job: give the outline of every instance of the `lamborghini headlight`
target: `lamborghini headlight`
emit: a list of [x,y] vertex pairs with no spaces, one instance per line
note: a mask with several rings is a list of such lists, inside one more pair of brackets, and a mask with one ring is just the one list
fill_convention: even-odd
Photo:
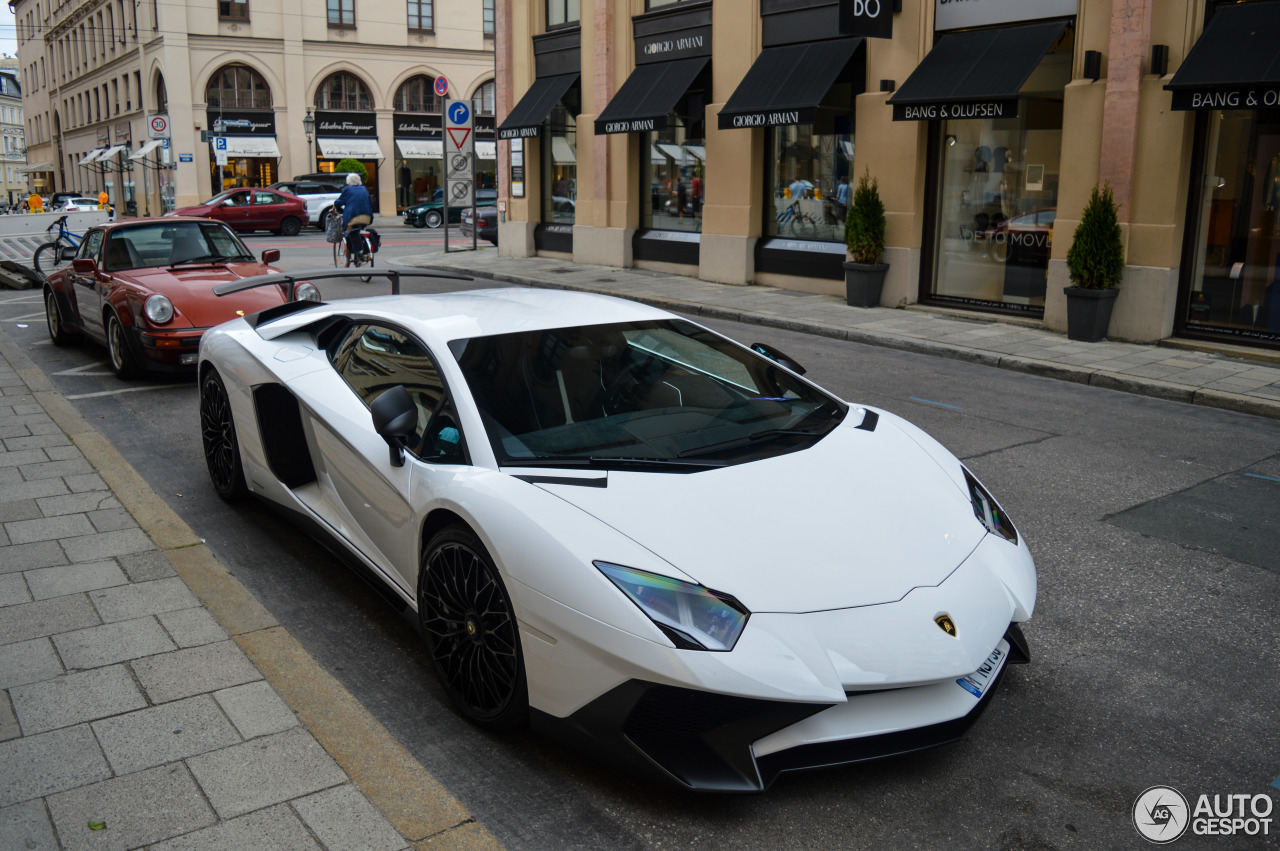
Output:
[[751,612],[731,596],[700,586],[651,573],[596,560],[595,564],[679,649],[719,651],[731,651],[744,628]]
[[1013,543],[1017,544],[1018,536],[1013,524],[994,499],[965,467],[964,474],[968,487],[975,516],[991,532]]

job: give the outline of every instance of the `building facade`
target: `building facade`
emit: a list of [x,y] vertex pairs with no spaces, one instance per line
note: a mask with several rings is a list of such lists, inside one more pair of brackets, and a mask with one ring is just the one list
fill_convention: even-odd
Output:
[[[331,172],[340,160],[353,157],[365,165],[376,207],[386,214],[431,194],[442,170],[441,88],[449,99],[471,99],[477,106],[478,181],[495,181],[492,107],[494,102],[493,0],[409,0],[406,7],[354,0],[137,0],[13,0],[24,86],[30,162],[49,162],[49,171],[35,175],[50,191],[108,192],[115,207],[126,214],[151,215],[201,201],[226,188],[266,185],[300,175]],[[220,167],[215,147],[227,151]]]
[[843,225],[852,187],[864,173],[877,179],[888,217],[884,305],[923,304],[1036,318],[1055,331],[1066,328],[1067,250],[1093,185],[1110,181],[1119,204],[1127,263],[1108,336],[1144,342],[1185,335],[1280,349],[1280,235],[1275,212],[1280,199],[1280,7],[1277,0],[775,0],[498,0],[498,169],[508,214],[501,226],[500,251],[511,256],[543,254],[614,266],[652,268],[733,284],[759,283],[817,293],[843,294]]
[[12,208],[28,196],[27,164],[21,87],[16,68],[6,68],[0,65],[0,205]]

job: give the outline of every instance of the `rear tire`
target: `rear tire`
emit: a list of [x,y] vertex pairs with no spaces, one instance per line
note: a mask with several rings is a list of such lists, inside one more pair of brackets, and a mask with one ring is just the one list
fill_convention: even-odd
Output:
[[249,494],[243,471],[229,398],[224,385],[216,369],[210,369],[201,383],[200,392],[200,411],[203,447],[210,479],[217,493],[225,502],[237,502]]
[[528,713],[528,691],[517,623],[510,597],[492,560],[477,536],[465,525],[457,524],[442,529],[423,546],[418,584],[418,614],[432,664],[454,707],[478,726],[494,730],[509,730],[526,724]]
[[128,380],[137,376],[139,369],[127,337],[127,332],[114,311],[109,311],[106,327],[107,345],[110,364],[117,377],[123,380]]
[[38,247],[33,256],[33,266],[42,277],[46,277],[67,265],[67,261],[63,259],[62,252],[59,246],[54,243],[45,243]]
[[281,226],[280,231],[282,235],[291,237],[299,234],[302,228],[300,220],[291,216],[284,218],[281,222]]
[[60,347],[69,345],[73,340],[73,335],[67,332],[63,326],[63,321],[55,293],[51,290],[46,289],[45,296],[46,320],[50,337],[53,344]]

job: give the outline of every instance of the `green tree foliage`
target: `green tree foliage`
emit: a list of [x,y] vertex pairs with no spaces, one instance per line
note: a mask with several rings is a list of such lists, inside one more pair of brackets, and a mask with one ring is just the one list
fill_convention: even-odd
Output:
[[885,207],[879,195],[877,181],[871,178],[868,168],[859,179],[845,223],[845,241],[853,262],[871,265],[879,263],[884,251],[886,226]]
[[1090,289],[1112,289],[1120,284],[1124,268],[1124,252],[1121,229],[1118,220],[1118,210],[1109,181],[1101,187],[1095,185],[1075,232],[1067,257],[1069,276],[1074,286]]
[[340,173],[353,172],[358,173],[361,177],[362,181],[367,187],[368,179],[368,174],[367,169],[360,161],[349,158],[339,160],[335,167],[335,171]]

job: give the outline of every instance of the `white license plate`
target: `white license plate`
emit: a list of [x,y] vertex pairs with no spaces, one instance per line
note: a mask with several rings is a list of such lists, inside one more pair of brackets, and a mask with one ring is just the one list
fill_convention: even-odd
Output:
[[957,680],[957,684],[966,690],[976,698],[981,698],[994,680],[1007,660],[1009,648],[1008,642],[1002,639],[983,664],[974,672]]

